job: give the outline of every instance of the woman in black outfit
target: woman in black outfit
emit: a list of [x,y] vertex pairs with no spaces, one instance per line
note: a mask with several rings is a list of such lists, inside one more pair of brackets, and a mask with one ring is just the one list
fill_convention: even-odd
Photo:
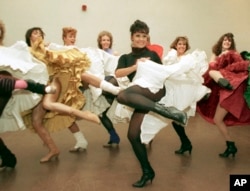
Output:
[[[150,111],[155,112],[163,116],[174,120],[181,124],[186,125],[187,117],[185,113],[174,108],[167,108],[157,103],[165,94],[165,88],[160,89],[157,93],[153,93],[147,88],[143,88],[137,85],[134,85],[120,92],[117,97],[117,101],[120,103],[134,108],[134,111],[131,117],[127,136],[131,144],[136,156],[140,163],[142,170],[143,174],[140,180],[139,180],[132,185],[135,187],[144,187],[147,182],[153,180],[155,176],[155,173],[148,160],[148,158],[145,145],[141,143],[140,136],[141,131],[140,129],[144,116]],[[136,74],[138,60],[139,61],[145,61],[149,59],[159,64],[162,64],[161,60],[158,55],[154,52],[146,48],[149,31],[147,24],[137,19],[130,28],[132,45],[132,53],[122,55],[119,60],[117,68],[115,73],[116,77],[122,77],[127,76],[131,82]]]

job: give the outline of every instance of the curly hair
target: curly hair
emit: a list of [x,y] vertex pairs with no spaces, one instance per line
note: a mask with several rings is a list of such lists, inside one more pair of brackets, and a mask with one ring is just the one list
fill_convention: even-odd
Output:
[[97,40],[98,46],[101,50],[102,48],[101,41],[103,36],[108,36],[110,40],[110,47],[108,48],[112,49],[113,41],[113,37],[111,33],[107,31],[101,31],[98,36]]
[[186,44],[186,48],[185,52],[191,48],[189,42],[188,38],[185,36],[177,36],[179,37],[175,37],[177,38],[171,43],[170,48],[175,49],[176,51],[176,47],[179,41],[184,41]]
[[149,29],[148,25],[144,22],[139,20],[137,20],[131,25],[130,30],[131,35],[132,35],[137,32],[146,33],[144,34],[149,34]]
[[26,32],[25,36],[26,42],[28,46],[31,46],[30,38],[34,30],[35,31],[37,30],[41,32],[41,35],[44,40],[44,38],[45,34],[42,29],[43,28],[38,27],[35,27],[28,29]]
[[3,42],[5,34],[5,27],[4,23],[0,20],[0,45],[3,45]]
[[231,48],[230,46],[229,50],[236,50],[236,45],[234,39],[234,35],[231,33],[226,33],[224,34],[223,34],[212,48],[212,52],[217,56],[221,54],[222,52],[222,45],[225,38],[227,38],[231,43]]
[[77,32],[78,31],[74,28],[70,27],[66,27],[62,28],[62,39],[65,39],[63,38],[67,36],[67,34],[71,33],[76,36]]

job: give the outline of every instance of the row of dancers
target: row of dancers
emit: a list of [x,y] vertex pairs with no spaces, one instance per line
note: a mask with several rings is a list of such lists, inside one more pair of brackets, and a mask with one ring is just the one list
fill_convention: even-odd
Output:
[[[32,110],[27,113],[27,127],[31,124],[41,138],[47,145],[50,151],[40,162],[47,162],[59,155],[59,150],[46,130],[53,131],[57,130],[59,124],[59,128],[68,127],[77,139],[84,139],[76,123],[76,116],[85,119],[98,123],[102,123],[110,134],[110,141],[105,145],[109,147],[119,144],[120,140],[112,124],[113,117],[120,119],[129,118],[128,138],[142,169],[142,177],[132,185],[135,187],[144,187],[148,181],[153,181],[155,173],[148,159],[145,143],[150,142],[158,131],[167,124],[159,120],[159,116],[152,116],[151,111],[172,120],[172,125],[181,140],[181,147],[174,152],[181,155],[187,151],[191,154],[193,148],[190,140],[184,131],[189,117],[194,116],[197,110],[207,121],[216,125],[221,132],[226,141],[227,147],[225,151],[218,156],[222,157],[235,156],[237,149],[228,131],[227,125],[245,125],[250,123],[250,111],[247,100],[249,93],[247,86],[249,61],[248,53],[240,55],[236,50],[233,34],[229,33],[223,34],[213,48],[214,58],[208,63],[205,51],[196,50],[189,54],[186,53],[190,48],[188,38],[184,36],[177,37],[173,42],[167,55],[162,60],[157,51],[151,51],[148,42],[149,36],[149,28],[145,22],[137,20],[130,26],[132,52],[118,56],[108,55],[97,49],[82,49],[75,46],[75,41],[71,40],[69,44],[62,46],[51,43],[46,47],[43,40],[44,34],[41,28],[31,28],[26,34],[26,41],[29,46],[29,53],[39,61],[46,64],[46,69],[44,73],[48,72],[50,85],[56,88],[56,93],[44,95],[42,101],[33,105]],[[75,146],[72,150],[86,149],[87,142],[84,147],[80,144]],[[154,131],[150,139],[145,136],[149,129]],[[94,103],[105,103],[106,99],[106,105],[102,108]],[[76,37],[76,30],[73,30],[73,36],[74,40]],[[154,123],[154,127],[148,127],[149,122]],[[105,69],[110,71],[110,75],[105,74]],[[84,91],[82,95],[81,88],[83,83]],[[112,83],[105,81],[105,77]],[[102,61],[98,63],[100,56]],[[105,92],[100,91],[101,87]],[[9,67],[14,67],[9,65],[5,69]],[[84,98],[86,103],[84,107]]]

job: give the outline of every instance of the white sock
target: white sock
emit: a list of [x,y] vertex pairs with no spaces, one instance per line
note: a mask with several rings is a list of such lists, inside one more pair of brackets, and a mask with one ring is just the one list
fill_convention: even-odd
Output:
[[79,132],[73,133],[73,134],[76,140],[76,144],[75,147],[78,147],[87,148],[88,143],[86,139],[81,131],[77,131]]
[[100,84],[100,88],[105,91],[112,93],[114,95],[116,95],[120,92],[121,88],[117,86],[115,86],[112,84],[104,80],[102,80]]

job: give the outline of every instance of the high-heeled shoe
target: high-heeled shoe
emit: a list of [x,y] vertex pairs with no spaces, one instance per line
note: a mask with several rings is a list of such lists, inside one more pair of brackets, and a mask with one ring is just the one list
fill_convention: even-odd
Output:
[[103,145],[104,148],[118,148],[119,146],[120,141],[120,137],[118,135],[115,130],[111,130],[110,132],[109,130],[110,138],[110,139],[108,143]]
[[191,156],[192,149],[192,145],[190,144],[182,144],[180,148],[180,149],[175,151],[175,154],[184,154],[187,150]]
[[235,155],[237,152],[237,147],[236,147],[234,142],[228,141],[226,141],[227,147],[227,149],[223,152],[225,153],[220,153],[219,156],[223,158],[227,158],[228,157],[232,154],[232,157],[235,157]]
[[137,187],[139,188],[144,187],[147,183],[149,180],[152,185],[152,182],[155,176],[155,174],[153,170],[154,169],[143,169],[143,174],[140,180],[139,180],[132,185],[133,187]]
[[45,163],[49,162],[53,160],[57,160],[60,153],[58,152],[56,152],[54,153],[51,152],[49,153],[44,157],[40,160],[40,163]]
[[110,141],[108,143],[103,145],[104,148],[118,148],[119,147],[119,143],[115,143]]
[[17,161],[15,155],[10,156],[12,157],[8,157],[8,161],[5,161],[5,158],[3,162],[3,158],[2,160],[2,164],[0,166],[0,171],[4,171],[4,170],[9,168],[10,169],[14,169],[16,165]]
[[184,154],[188,150],[190,155],[192,151],[192,146],[191,142],[185,132],[185,130],[183,126],[176,123],[177,122],[172,122],[172,125],[175,130],[181,141],[181,145],[180,149],[175,151],[175,154]]
[[86,151],[87,147],[87,143],[85,142],[78,142],[74,147],[69,150],[69,152],[75,153],[79,152],[83,152]]
[[0,165],[0,172],[5,170],[6,168],[6,166]]
[[228,90],[233,90],[233,87],[228,80],[224,78],[220,78],[218,81],[219,86],[220,86]]
[[10,149],[6,146],[2,139],[0,137],[0,154],[1,158],[2,162],[1,160],[0,171],[6,170],[4,169],[9,168],[14,169],[16,165],[17,161],[15,154],[12,153]]

